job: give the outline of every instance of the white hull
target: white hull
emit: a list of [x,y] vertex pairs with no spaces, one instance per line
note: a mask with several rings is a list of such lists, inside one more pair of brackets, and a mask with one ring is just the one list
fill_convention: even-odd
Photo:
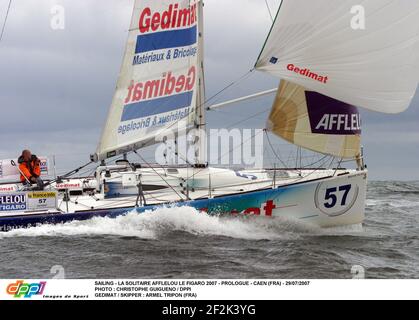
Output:
[[[325,227],[359,224],[364,220],[367,175],[367,171],[339,170],[297,171],[291,170],[272,171],[268,170],[254,170],[234,171],[214,168],[196,169],[169,169],[170,177],[167,173],[168,169],[145,168],[135,171],[136,176],[141,175],[146,205],[137,206],[137,187],[130,184],[127,179],[132,173],[118,170],[112,173],[99,192],[93,190],[99,186],[94,178],[68,180],[56,186],[60,191],[55,207],[42,209],[19,211],[0,211],[0,220],[24,217],[49,215],[54,216],[60,215],[59,221],[78,220],[77,215],[84,218],[88,216],[112,216],[130,211],[135,208],[140,212],[157,208],[164,205],[189,206],[213,214],[253,215],[268,218],[282,218],[299,220],[316,226]],[[67,202],[64,197],[64,189],[70,196]],[[7,192],[0,195],[20,193]],[[160,179],[166,172],[165,180]]]

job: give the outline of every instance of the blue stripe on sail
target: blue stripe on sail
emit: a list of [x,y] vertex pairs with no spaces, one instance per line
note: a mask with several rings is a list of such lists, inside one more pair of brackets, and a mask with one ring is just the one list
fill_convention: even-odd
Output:
[[121,121],[127,121],[151,116],[172,111],[188,107],[192,104],[193,91],[188,92],[147,101],[130,104],[125,106],[123,112],[122,116]]
[[187,29],[167,31],[160,32],[144,35],[139,35],[137,38],[136,50],[135,53],[137,54],[150,51],[170,48],[183,47],[192,45],[197,42],[197,27],[195,26]]

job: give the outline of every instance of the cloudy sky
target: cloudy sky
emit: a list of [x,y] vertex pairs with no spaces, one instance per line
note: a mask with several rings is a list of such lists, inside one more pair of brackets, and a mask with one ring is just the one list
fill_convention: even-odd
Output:
[[[3,40],[0,44],[0,96],[1,114],[0,139],[0,158],[13,158],[24,148],[30,148],[38,154],[57,156],[59,170],[65,170],[86,162],[90,153],[94,152],[112,97],[121,61],[134,0],[13,0]],[[210,96],[247,72],[254,64],[271,25],[271,19],[264,0],[207,0],[205,6],[206,61],[205,59],[207,95]],[[416,97],[409,111],[395,116],[364,112],[364,135],[363,142],[372,180],[384,180],[389,179],[410,180],[419,179],[419,97]],[[255,113],[255,109],[268,112],[273,97],[268,97],[240,106],[233,106],[223,111],[210,113],[207,118],[212,127],[228,127]],[[227,92],[218,101],[273,88],[278,84],[278,80],[262,74],[255,74]],[[65,7],[65,30],[53,30],[50,25],[52,17],[51,9],[55,4]],[[263,128],[267,115],[260,115],[242,123],[241,128]],[[9,0],[0,0],[0,22],[3,22]],[[271,10],[276,12],[280,0],[268,0]],[[276,143],[279,147],[284,143],[277,139]]]

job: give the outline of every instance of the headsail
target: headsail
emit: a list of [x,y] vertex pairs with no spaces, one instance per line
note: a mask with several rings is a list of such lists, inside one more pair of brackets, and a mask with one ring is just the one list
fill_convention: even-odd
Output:
[[301,86],[286,81],[282,81],[269,118],[268,127],[269,130],[289,142],[313,151],[336,156],[340,158],[357,158],[360,154],[361,128],[361,120],[357,108],[347,104],[312,91],[307,90]]
[[192,126],[196,122],[197,108],[202,93],[198,86],[201,75],[200,50],[200,12],[201,0],[167,0],[163,1],[147,0],[136,0],[124,58],[116,89],[107,120],[97,151],[97,158],[101,160],[157,143],[155,137],[171,130],[180,128],[185,129]]
[[[417,88],[419,77],[419,1],[399,0],[318,0],[314,1],[300,0],[283,0],[269,36],[256,64],[256,68],[320,93],[347,103],[372,110],[387,113],[398,113],[408,108]],[[358,18],[363,18],[365,12],[365,28],[356,23]]]

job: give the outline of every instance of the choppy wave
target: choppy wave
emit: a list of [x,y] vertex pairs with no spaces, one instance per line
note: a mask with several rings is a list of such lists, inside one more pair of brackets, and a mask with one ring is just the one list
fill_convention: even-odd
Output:
[[396,208],[410,208],[419,207],[419,199],[417,200],[396,199],[368,199],[366,202],[366,206],[369,207],[382,206],[380,207],[386,206]]
[[390,183],[386,183],[386,189],[387,189],[389,193],[408,194],[412,194],[414,195],[419,194],[419,183],[415,182],[392,182]]

